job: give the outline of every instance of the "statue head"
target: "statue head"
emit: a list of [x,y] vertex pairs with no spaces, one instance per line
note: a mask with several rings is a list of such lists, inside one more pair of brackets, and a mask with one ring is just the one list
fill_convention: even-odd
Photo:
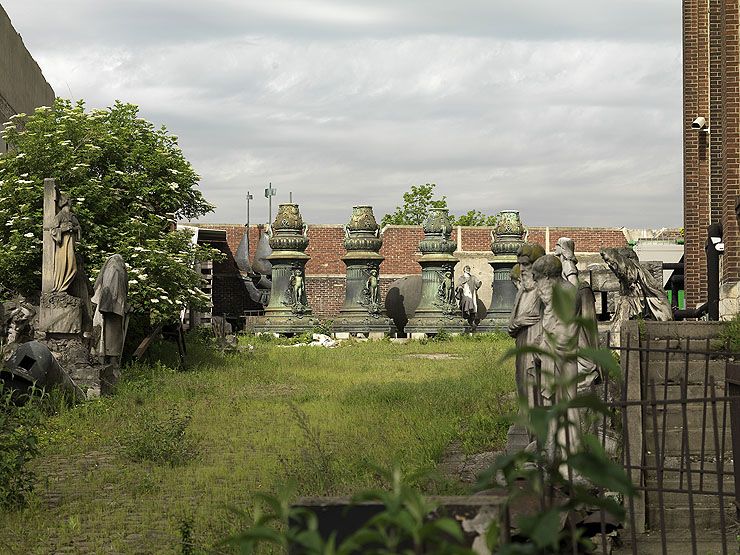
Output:
[[574,241],[570,238],[566,237],[562,237],[558,239],[555,248],[555,255],[564,257],[565,259],[569,259],[574,257]]
[[619,254],[625,258],[634,262],[639,263],[639,258],[636,252],[630,247],[621,247],[616,249]]
[[519,264],[515,264],[510,272],[510,278],[517,288],[521,287],[520,286],[521,278],[521,268]]
[[370,274],[373,276],[377,276],[378,272],[378,270],[374,268],[373,267],[370,271]]
[[65,208],[63,207],[71,208],[71,201],[68,195],[62,193],[61,192],[58,198],[58,205],[60,209]]
[[537,259],[532,266],[532,272],[536,285],[537,290],[543,302],[550,303],[552,296],[552,287],[562,281],[562,264],[559,258],[553,254],[548,254]]
[[528,291],[534,289],[534,281],[532,275],[532,265],[536,260],[545,255],[545,250],[541,245],[534,243],[523,243],[517,251],[517,259],[520,270],[521,282],[522,286]]
[[471,273],[471,269],[469,265],[466,265],[463,269],[463,271],[464,273],[469,275]]

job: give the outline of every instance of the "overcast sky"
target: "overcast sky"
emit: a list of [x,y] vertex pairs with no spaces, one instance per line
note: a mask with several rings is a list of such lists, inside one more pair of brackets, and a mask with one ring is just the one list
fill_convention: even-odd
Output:
[[267,220],[263,190],[270,180],[277,189],[277,202],[287,202],[290,190],[308,223],[345,223],[354,204],[373,204],[378,219],[401,202],[401,194],[413,184],[435,183],[455,214],[474,208],[487,213],[519,208],[526,225],[681,226],[682,216],[681,89],[681,6],[673,0],[309,0],[78,0],[56,1],[0,0],[58,96],[85,99],[89,107],[109,106],[117,99],[140,105],[143,116],[172,130],[200,176],[203,193],[218,208],[202,220],[210,222],[244,222],[246,190],[254,192],[252,222]]

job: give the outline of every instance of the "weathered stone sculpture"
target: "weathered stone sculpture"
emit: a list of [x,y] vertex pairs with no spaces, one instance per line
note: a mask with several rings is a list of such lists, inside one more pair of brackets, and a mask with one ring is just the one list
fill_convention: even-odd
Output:
[[345,226],[345,234],[344,245],[347,252],[342,259],[346,266],[347,273],[344,303],[334,324],[335,332],[342,335],[362,333],[366,335],[384,335],[390,332],[390,322],[386,316],[380,290],[380,265],[385,258],[379,254],[383,241],[371,206],[355,206],[349,221]]
[[649,320],[668,321],[673,319],[671,307],[666,295],[662,288],[653,276],[643,269],[636,254],[632,249],[626,249],[606,248],[601,251],[602,258],[618,279],[620,284],[620,294],[616,303],[614,315],[610,329],[610,344],[616,347],[620,345],[620,329],[623,322],[637,318],[641,318]]
[[478,297],[477,292],[482,283],[476,276],[472,275],[470,266],[465,266],[463,270],[463,274],[458,283],[456,290],[456,295],[459,301],[459,305],[462,316],[468,323],[471,329],[475,329],[479,323],[478,312]]
[[459,317],[454,288],[454,270],[457,260],[453,255],[457,245],[451,240],[452,225],[446,208],[432,208],[423,226],[425,236],[418,246],[423,256],[418,261],[422,268],[422,289],[420,302],[414,315],[405,326],[405,331],[413,336],[433,334],[443,329],[449,332],[458,333],[465,330],[467,324]]
[[[573,239],[562,237],[556,242],[555,255],[560,259],[562,266],[562,278],[578,288],[579,304],[580,310],[577,316],[590,322],[593,329],[590,330],[582,326],[579,332],[578,348],[598,348],[597,320],[594,294],[589,284],[579,278],[579,272],[577,266],[578,261],[575,255],[575,247]],[[579,390],[584,391],[590,387],[599,377],[597,365],[592,361],[579,357],[578,364],[579,381],[578,386]]]
[[82,318],[83,310],[81,298],[70,294],[70,288],[78,272],[78,268],[75,251],[75,244],[81,235],[79,223],[72,212],[69,198],[61,194],[54,179],[44,179],[44,186],[42,287],[39,328],[41,332],[48,334],[78,335],[82,333]]
[[7,333],[7,342],[9,345],[22,343],[33,339],[33,334],[32,321],[36,314],[36,309],[23,295],[19,295],[9,308],[8,312]]
[[506,328],[514,304],[517,291],[510,274],[517,261],[517,253],[520,246],[524,243],[525,230],[517,210],[506,210],[499,212],[495,226],[491,233],[493,258],[490,263],[493,269],[493,286],[492,296],[487,315],[481,322],[479,326],[479,331],[492,331]]
[[81,229],[77,218],[71,211],[71,202],[68,196],[60,193],[58,203],[59,211],[54,218],[54,224],[50,231],[55,244],[54,265],[54,292],[66,292],[69,288],[77,273],[77,266],[75,248],[75,244],[81,237]]
[[279,206],[275,219],[268,230],[270,247],[273,252],[267,257],[271,265],[272,276],[270,301],[265,310],[265,316],[255,319],[254,331],[287,334],[300,333],[311,330],[316,322],[310,317],[311,312],[306,295],[305,266],[310,257],[304,253],[309,243],[307,232],[308,226],[304,223],[297,204],[287,203]]
[[[520,283],[508,324],[507,332],[516,340],[516,347],[520,348],[530,345],[538,346],[540,342],[542,333],[542,324],[541,320],[542,304],[537,290],[532,271],[532,265],[536,260],[545,255],[544,248],[537,244],[525,243],[518,247],[517,255]],[[538,359],[531,353],[518,353],[516,359],[516,383],[518,393],[521,399],[527,399],[529,406],[534,406],[534,397],[533,390]]]
[[[532,270],[537,292],[542,303],[542,333],[540,345],[542,349],[554,354],[565,355],[572,353],[577,345],[575,338],[578,332],[578,327],[574,320],[580,310],[579,297],[575,286],[562,276],[563,267],[556,255],[546,255],[537,259],[532,266]],[[540,360],[540,395],[545,405],[551,405],[574,398],[577,392],[578,363],[565,357],[556,359],[542,356]],[[554,288],[570,292],[569,298],[574,299],[571,313],[565,315],[565,319],[556,311],[553,304]],[[577,448],[575,428],[580,422],[580,416],[577,409],[568,409],[568,417],[572,427],[568,440],[572,449]],[[561,429],[559,437],[555,438],[553,432],[546,448],[552,456],[557,446],[566,446],[566,429]]]
[[96,306],[92,323],[99,328],[99,338],[95,349],[101,362],[119,364],[123,351],[128,324],[128,275],[124,260],[119,254],[110,257],[103,265],[94,285],[94,294],[91,300]]

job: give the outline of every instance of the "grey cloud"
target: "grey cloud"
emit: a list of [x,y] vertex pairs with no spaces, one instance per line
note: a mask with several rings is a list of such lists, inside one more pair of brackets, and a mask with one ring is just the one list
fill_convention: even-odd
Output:
[[[259,192],[271,180],[284,201],[292,190],[308,222],[345,222],[352,204],[373,203],[379,216],[393,209],[409,185],[435,181],[456,214],[475,208],[488,212],[517,207],[531,225],[677,225],[681,217],[680,12],[666,2],[469,2],[460,10],[442,2],[417,3],[342,3],[322,2],[313,14],[299,2],[248,4],[233,2],[191,4],[167,1],[114,3],[72,2],[71,10],[88,14],[81,22],[65,16],[55,22],[14,1],[3,3],[30,46],[58,94],[85,98],[90,106],[108,106],[117,98],[141,105],[143,117],[171,128],[201,176],[203,192],[218,208],[208,221],[242,221],[245,190]],[[258,196],[253,220],[266,219],[266,204]]]

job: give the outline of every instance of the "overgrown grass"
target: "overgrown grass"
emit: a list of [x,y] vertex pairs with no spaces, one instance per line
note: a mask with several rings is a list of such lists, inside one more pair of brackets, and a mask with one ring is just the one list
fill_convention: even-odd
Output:
[[[389,468],[397,461],[405,475],[428,474],[416,482],[429,494],[465,493],[465,486],[434,471],[447,446],[456,442],[469,454],[502,447],[513,406],[514,374],[511,362],[498,362],[511,341],[498,335],[437,342],[398,344],[389,342],[345,343],[337,349],[281,346],[282,341],[242,337],[256,346],[252,353],[228,355],[199,344],[190,345],[188,370],[180,373],[161,363],[139,364],[127,368],[117,396],[62,411],[38,431],[42,453],[32,466],[38,477],[35,502],[23,511],[0,513],[0,552],[47,553],[51,551],[128,553],[133,552],[175,553],[181,549],[181,529],[187,528],[187,541],[195,553],[239,528],[227,506],[250,507],[254,492],[274,492],[289,479],[296,479],[301,495],[346,494],[383,483],[373,465]],[[144,432],[157,423],[177,445],[181,428],[166,425],[171,415],[189,415],[187,431],[199,455],[178,460],[179,467],[157,456],[157,447]],[[151,456],[136,457],[120,447],[121,437],[136,437]],[[445,353],[448,359],[409,357]]]

